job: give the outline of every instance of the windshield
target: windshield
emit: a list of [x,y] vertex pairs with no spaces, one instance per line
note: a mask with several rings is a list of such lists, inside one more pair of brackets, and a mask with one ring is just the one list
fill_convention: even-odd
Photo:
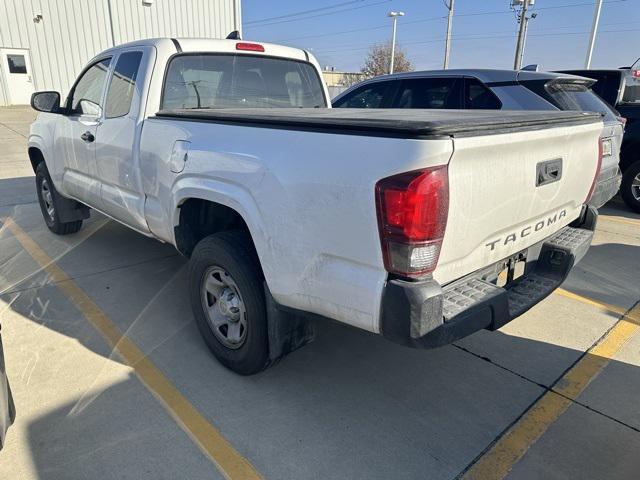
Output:
[[523,81],[521,84],[562,110],[575,111],[586,111],[603,113],[606,120],[612,121],[616,121],[616,116],[611,108],[584,83],[571,80],[562,81],[554,80],[535,80],[531,81]]
[[309,63],[294,60],[252,55],[199,54],[195,55],[186,54],[174,57],[171,61],[166,74],[161,109],[189,108],[246,108],[289,107],[309,108],[326,106],[322,84],[316,69]]

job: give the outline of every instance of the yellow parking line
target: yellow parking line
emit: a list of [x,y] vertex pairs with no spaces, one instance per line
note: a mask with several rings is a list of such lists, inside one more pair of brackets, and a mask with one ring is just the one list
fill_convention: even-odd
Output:
[[640,221],[629,220],[615,217],[612,217],[604,215],[600,215],[599,218],[600,219],[607,221],[615,222],[620,223],[631,225],[638,227],[640,227]]
[[[599,342],[595,345],[548,391],[464,474],[463,478],[484,480],[493,479],[503,479],[530,448],[568,408],[571,404],[610,361],[628,340],[640,330],[640,324],[635,319],[640,318],[640,302],[619,320],[605,335]],[[583,297],[583,302],[601,307],[605,305]],[[570,294],[575,298],[580,296]]]
[[1,220],[13,234],[23,247],[49,275],[58,288],[68,297],[85,317],[105,339],[108,343],[135,372],[140,380],[165,408],[178,424],[227,479],[253,480],[262,478],[250,462],[232,447],[215,427],[210,424],[206,419],[130,339],[123,334],[107,315],[37,244],[25,231],[9,218]]
[[554,292],[560,295],[595,307],[608,312],[614,313],[618,315],[625,316],[626,321],[632,322],[640,325],[640,312],[636,311],[636,309],[629,311],[623,308],[610,304],[602,302],[583,296],[575,294],[561,288],[559,288]]

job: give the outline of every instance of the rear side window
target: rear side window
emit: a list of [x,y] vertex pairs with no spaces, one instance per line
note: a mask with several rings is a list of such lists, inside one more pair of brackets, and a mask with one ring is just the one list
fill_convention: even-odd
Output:
[[199,54],[175,56],[170,62],[165,80],[162,104],[163,109],[231,108],[292,107],[302,107],[309,108],[326,106],[322,84],[315,68],[309,63],[287,59],[247,55]]
[[338,100],[334,103],[333,107],[338,108],[382,108],[386,99],[386,93],[389,89],[389,82],[375,82],[356,89]]
[[538,80],[521,82],[522,85],[544,98],[560,109],[571,111],[586,111],[604,113],[606,121],[615,121],[616,117],[611,108],[586,85],[584,83],[572,81]]
[[502,105],[500,101],[490,89],[478,80],[474,78],[467,78],[465,81],[465,109],[501,109]]
[[112,118],[124,116],[129,113],[134,92],[139,69],[142,57],[142,52],[127,52],[120,55],[116,64],[107,93],[105,110],[106,118]]
[[442,109],[461,109],[460,93],[458,87],[459,79],[453,78],[419,78],[417,79],[407,79],[402,81],[400,88],[393,103],[393,108],[403,108]]
[[83,115],[100,116],[102,112],[102,95],[111,59],[109,58],[100,61],[89,67],[82,75],[77,82],[71,94],[70,106],[71,110],[71,114]]

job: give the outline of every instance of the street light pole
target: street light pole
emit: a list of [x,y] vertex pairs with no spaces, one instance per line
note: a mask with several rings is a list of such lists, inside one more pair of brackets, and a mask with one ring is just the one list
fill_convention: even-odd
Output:
[[396,37],[396,31],[397,17],[405,16],[404,12],[398,12],[392,11],[387,15],[393,19],[392,33],[391,54],[389,73],[392,74],[394,71],[395,49]]
[[585,69],[589,69],[590,67],[595,41],[597,31],[601,12],[602,4],[602,0],[598,0],[597,2],[593,20],[592,28],[589,43],[587,54],[585,62]]
[[443,68],[446,69],[448,68],[450,55],[451,39],[452,26],[452,22],[454,10],[454,4],[455,0],[449,0],[448,9],[449,9],[448,16],[447,33],[446,38],[445,51],[444,64]]

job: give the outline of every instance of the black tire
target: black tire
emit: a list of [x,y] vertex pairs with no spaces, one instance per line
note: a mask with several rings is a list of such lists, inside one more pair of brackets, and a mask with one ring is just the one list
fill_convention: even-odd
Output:
[[[269,363],[267,322],[263,284],[263,276],[255,250],[247,234],[240,231],[226,231],[206,237],[197,244],[191,256],[189,267],[189,286],[192,309],[200,332],[211,352],[225,367],[241,375],[252,375],[265,369]],[[204,283],[212,271],[218,271],[222,269],[228,276],[235,286],[244,310],[243,320],[246,324],[243,342],[238,346],[231,348],[223,343],[225,339],[220,339],[220,330],[216,333],[207,313],[205,303],[213,302],[209,310],[217,306],[220,302],[211,300],[203,290]]]
[[[624,172],[620,189],[621,195],[625,203],[633,210],[640,213],[640,198],[636,198],[632,185],[635,178],[640,175],[640,161],[637,161],[628,167]],[[640,189],[636,191],[636,195],[640,195]]]
[[[37,194],[42,214],[46,224],[50,231],[58,235],[65,235],[75,233],[79,231],[83,223],[82,219],[69,222],[61,222],[55,205],[67,200],[61,197],[57,191],[51,179],[45,163],[41,161],[36,168],[36,184]],[[43,183],[50,194],[49,205],[43,196]]]

